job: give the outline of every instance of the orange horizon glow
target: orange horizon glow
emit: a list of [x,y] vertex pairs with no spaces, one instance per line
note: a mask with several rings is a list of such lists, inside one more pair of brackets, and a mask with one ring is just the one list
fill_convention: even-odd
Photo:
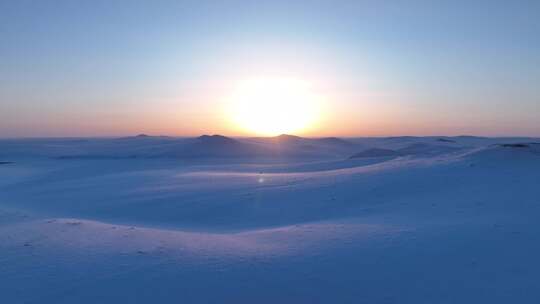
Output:
[[[474,109],[467,103],[456,104],[454,112],[436,111],[419,97],[404,98],[401,92],[374,91],[370,86],[354,85],[354,91],[349,91],[332,78],[309,78],[299,75],[245,77],[246,75],[227,74],[203,82],[191,84],[189,89],[180,88],[162,96],[149,95],[135,98],[131,103],[120,98],[102,107],[85,104],[73,109],[43,108],[40,112],[4,119],[2,131],[10,137],[73,137],[126,136],[140,134],[178,136],[185,137],[213,134],[235,137],[273,136],[287,134],[308,137],[376,137],[408,135],[413,136],[475,135],[482,136],[538,136],[536,126],[528,124],[518,125],[510,124],[509,115],[496,116],[491,112]],[[303,115],[304,108],[313,108],[313,112],[295,121],[296,116],[284,116],[283,120],[273,119],[282,110],[292,106],[295,114]],[[235,115],[235,108],[241,110],[240,120]],[[26,121],[24,130],[18,127],[20,121]],[[254,104],[249,103],[252,98],[258,99]],[[297,97],[300,101],[295,106],[294,101]],[[255,111],[255,115],[250,116],[250,111]],[[260,119],[262,126],[257,125]]]

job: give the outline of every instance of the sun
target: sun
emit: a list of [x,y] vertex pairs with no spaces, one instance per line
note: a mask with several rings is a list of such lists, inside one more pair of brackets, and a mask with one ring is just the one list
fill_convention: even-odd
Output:
[[228,107],[229,117],[235,126],[246,132],[253,133],[260,135],[270,136],[288,133],[296,133],[303,132],[314,125],[320,114],[321,98],[312,92],[310,83],[302,80],[290,78],[258,78],[240,81],[229,100]]

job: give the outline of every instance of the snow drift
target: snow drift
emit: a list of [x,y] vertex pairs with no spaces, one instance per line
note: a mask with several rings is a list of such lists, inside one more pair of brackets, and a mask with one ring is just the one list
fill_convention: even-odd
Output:
[[440,142],[437,137],[423,138],[312,139],[295,137],[261,138],[229,138],[221,136],[186,138],[139,136],[129,138],[99,139],[2,140],[0,146],[2,159],[13,163],[0,165],[0,298],[7,303],[71,303],[162,302],[207,303],[217,302],[254,303],[536,303],[540,293],[535,284],[539,266],[540,243],[536,241],[539,224],[540,146],[535,139],[451,138],[452,142]]

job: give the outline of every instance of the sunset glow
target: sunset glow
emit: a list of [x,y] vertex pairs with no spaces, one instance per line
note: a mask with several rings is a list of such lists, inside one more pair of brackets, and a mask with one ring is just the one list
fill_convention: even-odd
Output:
[[491,1],[259,0],[142,0],[0,0],[0,303],[41,303],[117,304],[121,302],[202,304],[209,303],[448,303],[473,304],[540,303],[538,283],[540,244],[535,238],[540,225],[540,103],[540,0]]
[[269,136],[287,133],[295,133],[305,131],[314,125],[321,114],[321,97],[312,92],[309,82],[296,79],[286,78],[258,78],[239,82],[228,102],[227,112],[232,123],[242,130],[257,135],[265,135]]

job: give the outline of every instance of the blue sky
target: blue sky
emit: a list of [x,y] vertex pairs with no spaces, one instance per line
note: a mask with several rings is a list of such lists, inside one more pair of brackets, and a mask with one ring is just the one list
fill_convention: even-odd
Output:
[[188,1],[2,1],[0,7],[0,136],[67,136],[120,135],[145,132],[154,134],[189,135],[211,133],[244,134],[229,125],[220,108],[234,81],[256,77],[292,77],[311,81],[317,93],[326,97],[325,117],[307,135],[425,135],[438,134],[525,135],[540,136],[540,1],[293,1]]

